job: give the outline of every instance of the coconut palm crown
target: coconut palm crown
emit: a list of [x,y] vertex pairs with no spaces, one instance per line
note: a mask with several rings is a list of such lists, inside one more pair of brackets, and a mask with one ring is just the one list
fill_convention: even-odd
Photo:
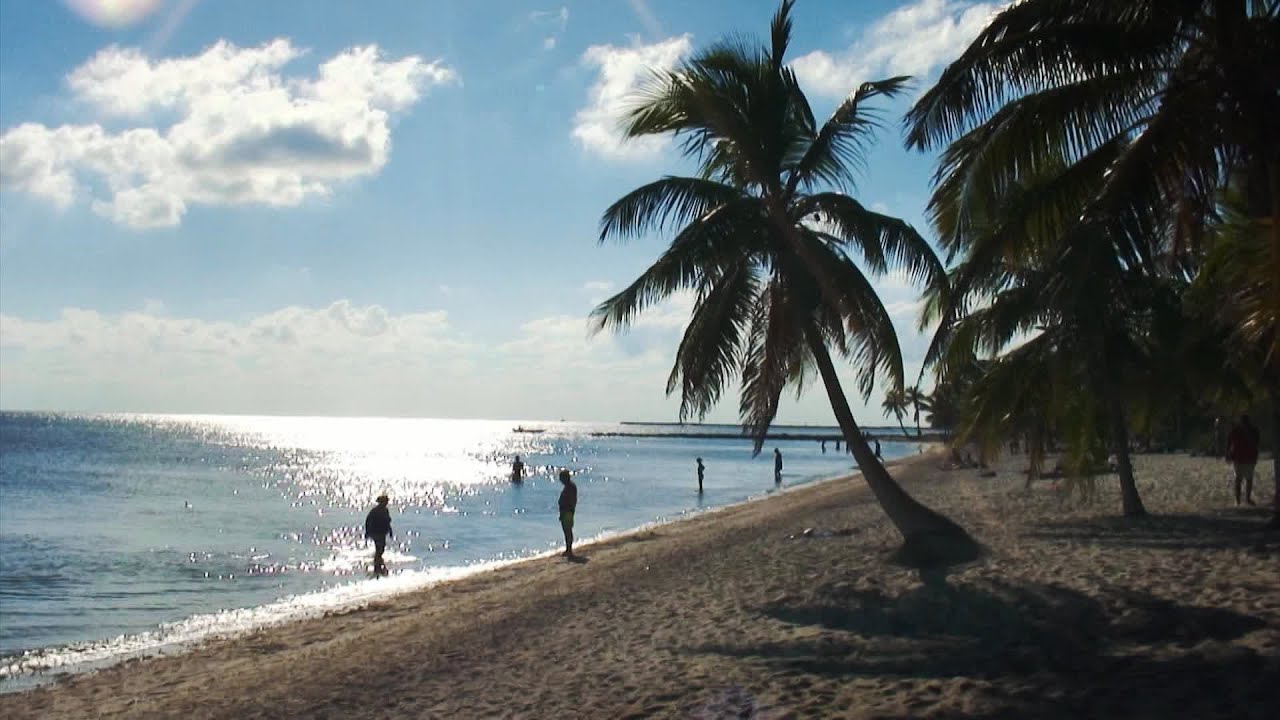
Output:
[[[595,329],[625,329],[642,310],[681,291],[693,292],[695,303],[668,381],[667,393],[681,392],[680,419],[705,417],[732,381],[741,376],[740,415],[759,452],[786,388],[802,389],[815,370],[823,382],[845,438],[877,497],[910,545],[913,538],[940,535],[968,540],[962,529],[906,496],[875,458],[852,417],[831,354],[852,362],[861,395],[868,398],[878,378],[901,389],[904,365],[893,325],[869,278],[896,269],[926,287],[944,281],[945,270],[927,242],[903,220],[869,210],[844,191],[852,189],[879,121],[870,101],[900,94],[908,79],[902,76],[863,84],[840,103],[826,123],[818,124],[792,70],[783,62],[790,38],[792,0],[784,0],[772,21],[770,44],[757,49],[740,39],[721,41],[669,70],[654,72],[625,119],[625,136],[673,135],[686,155],[701,166],[697,177],[665,177],[626,194],[603,213],[599,241],[631,239],[652,232],[673,234],[670,246],[637,280],[593,310]],[[950,550],[973,545],[954,541]]]

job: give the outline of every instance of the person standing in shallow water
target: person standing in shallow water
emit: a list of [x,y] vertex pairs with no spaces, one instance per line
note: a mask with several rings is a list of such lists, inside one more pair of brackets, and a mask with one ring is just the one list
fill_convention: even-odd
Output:
[[702,460],[700,457],[696,459],[697,468],[698,493],[703,494],[703,485],[705,468]]
[[1243,481],[1245,502],[1249,505],[1255,504],[1252,498],[1252,488],[1259,447],[1260,435],[1259,431],[1247,414],[1241,416],[1239,423],[1231,431],[1227,438],[1226,459],[1233,463],[1235,472],[1234,485],[1235,500],[1238,506],[1241,502],[1241,487]]
[[516,455],[512,464],[510,481],[514,483],[522,483],[524,472],[524,464],[521,460],[520,456]]
[[566,469],[559,472],[559,479],[564,487],[559,497],[559,516],[565,540],[566,549],[562,555],[569,558],[575,557],[573,551],[573,528],[577,499],[577,485],[572,481],[570,472]]
[[782,455],[779,449],[775,447],[774,452],[774,463],[775,483],[781,483],[783,464]]
[[389,497],[384,494],[377,497],[377,505],[368,513],[365,523],[365,538],[373,540],[375,548],[374,561],[374,574],[379,575],[387,575],[387,570],[384,560],[384,554],[387,537],[394,537],[391,524],[391,520],[388,507]]

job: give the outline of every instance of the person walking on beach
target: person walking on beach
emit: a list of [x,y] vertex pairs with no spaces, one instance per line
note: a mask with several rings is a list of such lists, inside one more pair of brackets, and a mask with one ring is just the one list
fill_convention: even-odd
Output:
[[703,494],[703,484],[705,468],[702,460],[700,457],[696,459],[697,469],[698,493]]
[[1252,498],[1252,488],[1259,447],[1260,435],[1257,427],[1252,424],[1249,416],[1246,414],[1241,416],[1239,423],[1233,428],[1227,438],[1226,459],[1233,463],[1235,472],[1234,485],[1236,505],[1241,504],[1241,487],[1243,481],[1245,502],[1249,505],[1255,504]]
[[387,505],[390,499],[384,494],[377,497],[377,505],[368,513],[365,523],[365,538],[373,540],[375,548],[374,561],[374,575],[384,575],[388,574],[383,557],[387,538],[394,537],[391,524],[390,514]]
[[782,456],[779,449],[775,447],[774,452],[774,463],[775,483],[781,483],[783,463]]
[[524,464],[521,460],[520,456],[516,455],[512,464],[510,481],[514,483],[518,483],[522,482],[524,473]]
[[571,474],[566,468],[559,472],[559,479],[564,487],[559,497],[559,517],[564,535],[566,548],[562,556],[569,558],[574,558],[573,547],[573,527],[577,501],[577,487],[571,478]]
[[883,459],[881,453],[881,446],[880,442],[877,437],[874,441],[874,452],[876,459],[881,460]]

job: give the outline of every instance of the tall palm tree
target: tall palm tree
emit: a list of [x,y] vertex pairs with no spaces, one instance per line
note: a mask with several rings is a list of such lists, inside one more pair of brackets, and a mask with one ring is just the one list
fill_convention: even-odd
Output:
[[931,412],[931,397],[927,394],[921,391],[918,385],[910,387],[905,389],[906,399],[913,409],[913,416],[916,427],[917,437],[922,437],[922,431],[920,423],[921,412]]
[[[1272,278],[1264,294],[1271,308],[1280,303],[1280,196],[1280,134],[1273,129],[1280,106],[1280,3],[1270,0],[1023,0],[1002,10],[907,114],[908,145],[922,150],[946,145],[930,207],[942,244],[950,253],[964,253],[968,239],[986,220],[986,200],[1002,196],[1026,176],[1063,162],[1067,166],[1055,179],[1050,201],[1023,219],[1036,235],[1059,238],[1077,229],[1071,243],[1109,245],[1124,268],[1156,271],[1188,267],[1186,250],[1196,250],[1219,219],[1220,197],[1228,185],[1238,188],[1246,200],[1248,221],[1265,231],[1270,243],[1257,272]],[[1275,337],[1275,315],[1238,315],[1271,324],[1261,328],[1241,325],[1241,333]],[[1280,407],[1279,386],[1268,389],[1274,406]]]
[[892,415],[898,423],[902,431],[904,437],[909,434],[903,422],[903,418],[910,403],[908,399],[906,390],[899,388],[890,388],[886,393],[881,405],[885,415],[886,416]]
[[[1145,515],[1129,461],[1126,405],[1127,378],[1143,357],[1138,341],[1146,330],[1137,321],[1146,316],[1139,302],[1140,277],[1120,259],[1102,224],[1077,221],[1060,233],[1036,219],[1059,209],[1080,218],[1083,202],[1073,205],[1063,200],[1062,175],[1082,171],[1059,162],[1021,175],[998,196],[971,194],[975,208],[942,201],[935,203],[935,218],[943,225],[966,213],[977,220],[955,239],[965,258],[953,271],[944,299],[926,303],[932,311],[941,311],[940,326],[926,359],[946,373],[948,365],[967,368],[983,354],[996,358],[983,383],[977,384],[964,436],[983,430],[988,444],[996,440],[995,432],[1009,432],[1008,420],[1039,413],[1058,427],[1069,431],[1070,467],[1080,471],[1096,466],[1097,419],[1104,419],[1117,455],[1124,514]],[[1117,143],[1101,158],[1115,157],[1124,147]],[[1096,180],[1101,181],[1107,162],[1095,166]],[[1011,352],[1009,348],[1022,339],[1026,343]],[[1092,397],[1070,398],[1084,390]],[[1032,453],[1033,467],[1040,454]]]
[[725,40],[694,55],[671,71],[655,72],[623,126],[628,137],[674,134],[686,155],[701,164],[698,177],[665,177],[628,193],[607,209],[602,217],[600,240],[632,238],[650,231],[674,231],[670,246],[634,283],[594,309],[596,328],[624,329],[642,310],[682,289],[694,292],[695,306],[677,352],[667,391],[681,390],[681,418],[705,416],[735,375],[741,374],[740,415],[758,453],[787,386],[801,388],[816,368],[845,439],[875,497],[904,538],[906,555],[924,564],[975,558],[979,547],[957,524],[910,498],[875,457],[853,417],[831,354],[853,361],[862,397],[868,397],[879,375],[898,388],[904,383],[901,353],[891,318],[853,255],[874,275],[901,267],[915,282],[927,284],[943,281],[943,268],[927,242],[903,220],[868,210],[848,194],[878,122],[869,101],[900,94],[908,78],[900,77],[864,83],[844,100],[825,123],[818,125],[793,71],[783,62],[790,41],[792,0],[783,0],[771,24],[770,45],[756,49],[740,40]]

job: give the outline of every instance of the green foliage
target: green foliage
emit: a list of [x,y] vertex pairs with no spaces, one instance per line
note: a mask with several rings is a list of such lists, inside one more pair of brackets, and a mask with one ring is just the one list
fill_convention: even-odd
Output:
[[740,39],[723,41],[697,53],[672,70],[653,73],[624,122],[627,137],[670,133],[700,166],[698,177],[666,177],[630,192],[604,211],[599,241],[632,239],[649,233],[672,234],[670,246],[631,284],[592,311],[594,329],[626,329],[642,311],[680,291],[692,291],[695,307],[676,354],[666,391],[681,394],[681,419],[704,417],[736,377],[740,377],[740,416],[759,449],[785,389],[801,390],[815,368],[811,338],[852,363],[864,398],[879,378],[895,388],[903,385],[902,356],[891,319],[869,279],[896,268],[925,286],[943,283],[944,270],[928,243],[904,220],[871,211],[848,195],[880,123],[872,101],[901,94],[906,77],[863,83],[819,126],[785,58],[791,34],[791,0],[785,0],[772,20],[769,45],[757,48]]

